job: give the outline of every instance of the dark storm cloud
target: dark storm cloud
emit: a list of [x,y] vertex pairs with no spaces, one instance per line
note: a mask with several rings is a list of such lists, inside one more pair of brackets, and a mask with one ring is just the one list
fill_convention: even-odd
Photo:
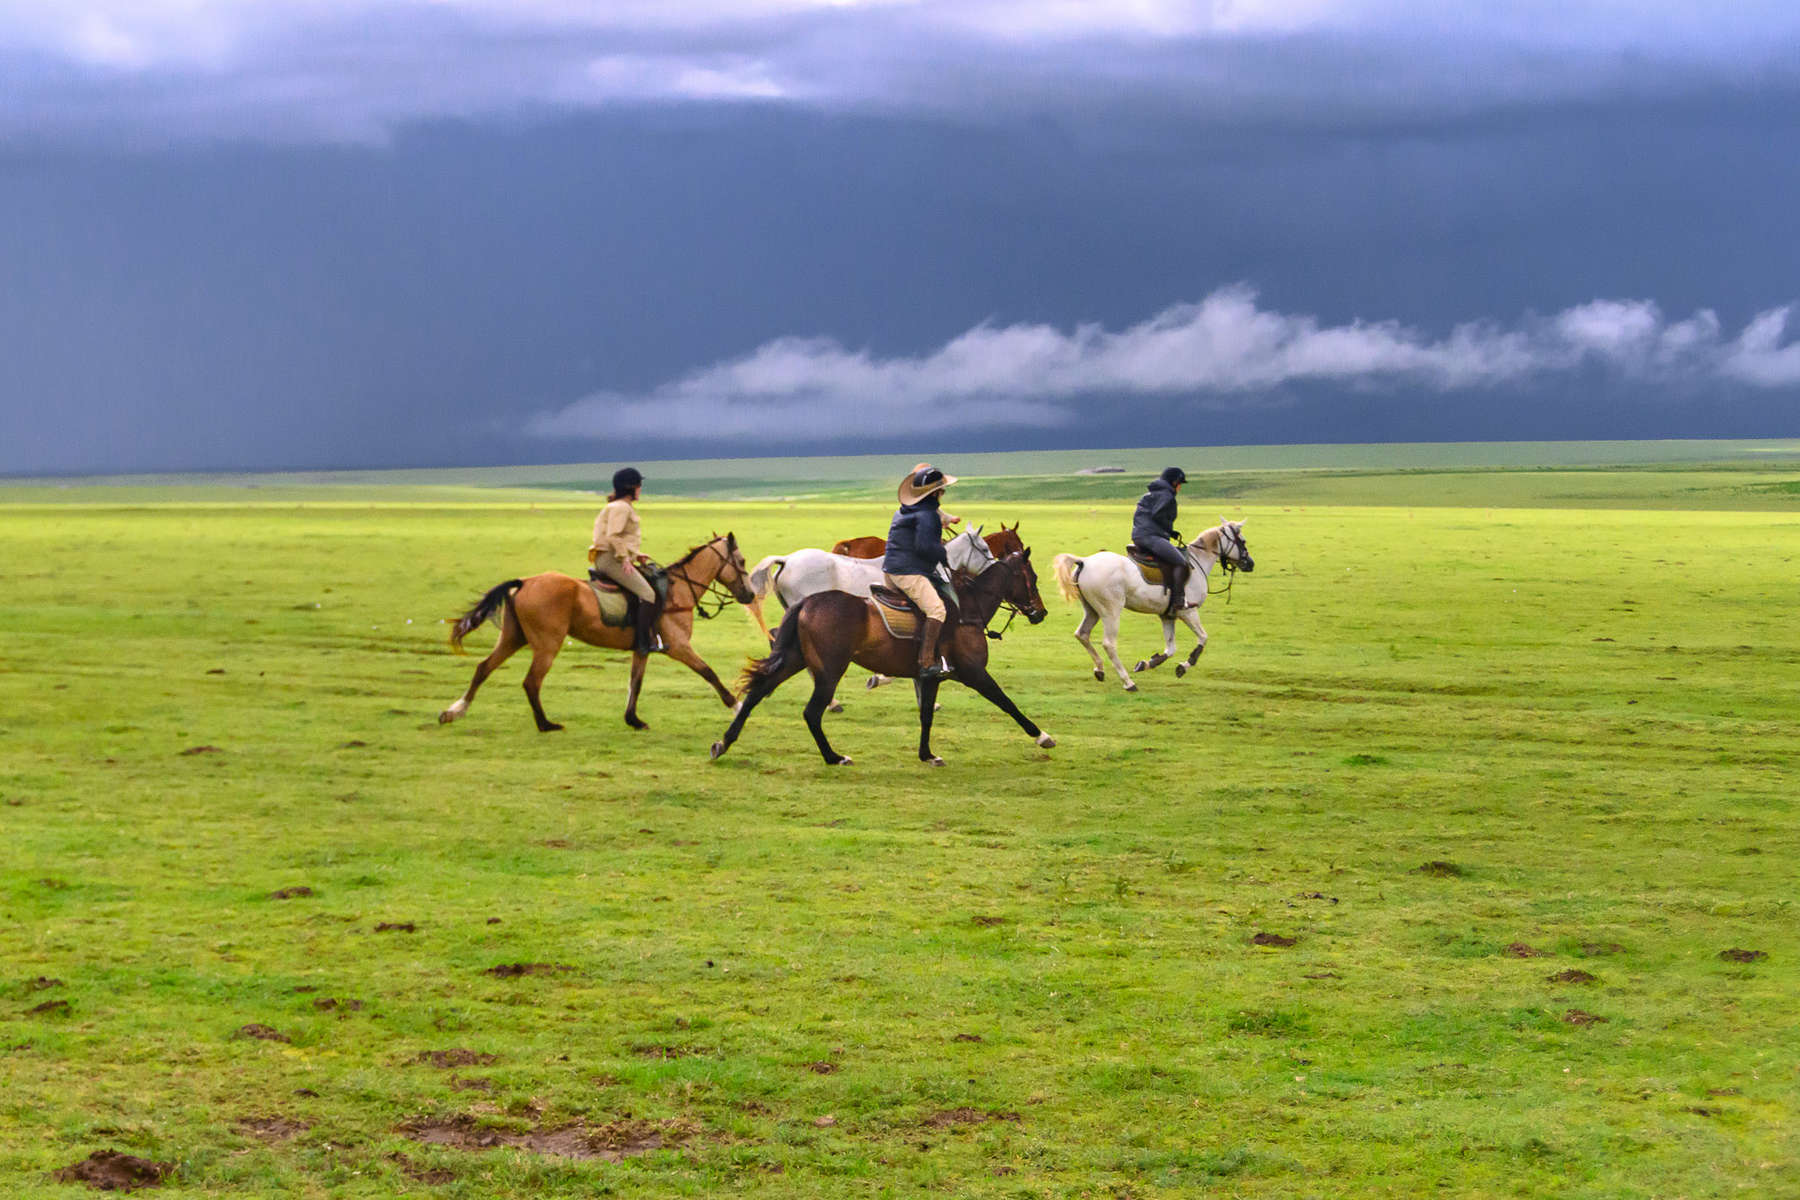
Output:
[[1790,435],[1800,431],[1791,302],[1800,294],[1794,59],[1800,10],[1756,3],[1691,18],[1685,5],[1497,5],[1448,27],[1437,6],[1292,2],[1166,5],[463,2],[420,4],[117,0],[114,4],[0,6],[0,352],[0,471],[484,462],[757,451],[1431,438]]
[[1794,83],[1800,76],[1800,11],[1790,4],[1751,0],[1703,10],[1697,4],[1519,0],[1486,6],[1295,0],[1109,5],[1043,3],[1039,0],[818,3],[811,0],[698,0],[577,4],[562,0],[255,0],[73,0],[65,4],[0,6],[0,56],[10,81],[0,131],[13,140],[84,136],[147,142],[202,137],[377,141],[408,122],[445,117],[492,117],[642,103],[753,101],[831,110],[950,113],[1004,118],[1036,113],[1094,117],[1103,127],[1119,112],[1172,112],[1213,122],[1273,121],[1322,125],[1462,117],[1489,110],[1583,101],[1622,102]]

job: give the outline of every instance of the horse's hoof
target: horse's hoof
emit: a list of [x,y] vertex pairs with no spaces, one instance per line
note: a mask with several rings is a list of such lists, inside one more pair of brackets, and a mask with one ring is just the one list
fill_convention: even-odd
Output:
[[726,745],[721,741],[715,741],[710,748],[710,757],[713,761],[719,759],[726,751]]
[[853,759],[848,756],[840,756],[834,765],[841,766],[845,766],[852,765]]
[[564,727],[562,724],[554,723],[547,723],[539,726],[539,733],[550,733],[563,731]]
[[1129,693],[1134,693],[1139,690],[1137,683],[1128,681],[1123,686],[1125,691]]
[[1095,668],[1093,671],[1093,677],[1098,682],[1104,682],[1105,677],[1103,670],[1099,668]]
[[635,730],[647,730],[649,727],[648,723],[634,717],[627,717],[626,722],[629,727]]
[[921,759],[922,765],[929,767],[941,767],[945,766],[945,761],[941,757],[933,756],[933,757]]
[[874,690],[881,685],[883,681],[883,677],[879,675],[872,675],[865,680],[865,690]]
[[444,710],[438,714],[437,721],[440,725],[446,725],[453,722],[456,718],[455,714],[448,710]]
[[1139,673],[1143,672],[1150,668],[1147,660],[1141,660],[1134,666],[1133,671]]
[[844,711],[841,702],[834,702],[828,705],[826,711],[830,713],[841,713]]
[[1056,744],[1055,739],[1046,732],[1041,732],[1039,736],[1035,739],[1037,745],[1045,749],[1054,748]]
[[1178,663],[1175,668],[1175,674],[1177,678],[1182,678],[1186,673],[1189,667],[1184,663]]

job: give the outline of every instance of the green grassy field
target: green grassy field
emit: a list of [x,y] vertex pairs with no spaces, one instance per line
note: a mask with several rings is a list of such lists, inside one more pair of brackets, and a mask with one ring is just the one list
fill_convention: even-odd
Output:
[[[982,700],[949,686],[933,739],[947,769],[917,766],[910,691],[847,689],[831,734],[855,767],[823,768],[800,721],[801,683],[780,690],[720,764],[705,757],[726,716],[701,682],[670,662],[652,663],[639,734],[621,724],[626,659],[572,645],[544,687],[561,735],[536,735],[510,663],[454,727],[434,723],[476,661],[449,655],[438,621],[502,578],[581,564],[594,504],[537,480],[417,481],[180,490],[12,487],[0,507],[6,653],[0,660],[0,1180],[8,1197],[89,1194],[49,1173],[104,1148],[177,1164],[160,1196],[801,1196],[1667,1197],[1800,1195],[1795,766],[1800,640],[1792,615],[1800,523],[1791,491],[1733,505],[1730,489],[1794,476],[1699,454],[1707,469],[1457,471],[1453,504],[1414,471],[1265,472],[1256,491],[1199,480],[1183,510],[1242,517],[1259,569],[1201,612],[1213,641],[1193,674],[1149,673],[1136,696],[1093,680],[1045,571],[1050,620],[995,645],[995,675],[1060,745],[1042,752]],[[728,527],[757,555],[882,528],[879,500],[712,503],[659,499],[644,506],[649,549],[663,557]],[[1119,543],[1135,485],[1066,501],[1057,475],[1041,483],[974,480],[952,506],[978,521],[1018,520],[1038,559]],[[735,609],[699,629],[698,648],[722,671],[757,649],[751,622]],[[1137,617],[1122,638],[1128,663],[1154,648],[1156,625]]]

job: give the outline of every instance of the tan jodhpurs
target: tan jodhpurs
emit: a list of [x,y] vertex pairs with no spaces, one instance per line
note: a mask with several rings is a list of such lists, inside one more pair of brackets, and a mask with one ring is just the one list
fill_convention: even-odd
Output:
[[930,580],[926,576],[916,574],[896,575],[883,573],[887,585],[905,594],[920,611],[924,619],[942,622],[947,618],[945,604]]
[[594,567],[607,577],[625,588],[646,603],[654,603],[656,599],[654,589],[633,564],[607,552],[601,552],[596,555],[593,561]]

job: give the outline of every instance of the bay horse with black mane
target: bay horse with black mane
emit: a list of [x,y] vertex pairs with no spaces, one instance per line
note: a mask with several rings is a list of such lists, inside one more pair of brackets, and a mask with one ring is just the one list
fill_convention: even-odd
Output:
[[[529,646],[533,657],[523,684],[539,732],[549,733],[564,727],[547,719],[540,701],[540,686],[567,637],[607,649],[633,651],[635,632],[630,626],[605,623],[592,588],[586,582],[555,571],[508,581],[495,586],[453,624],[449,641],[459,654],[464,637],[491,618],[499,622],[501,633],[495,649],[478,665],[466,693],[439,714],[439,723],[447,724],[462,716],[489,673],[520,649]],[[669,594],[657,627],[666,654],[705,678],[728,709],[737,700],[691,645],[695,614],[711,616],[733,600],[744,604],[753,599],[745,560],[734,534],[728,532],[696,547],[668,567]],[[633,652],[625,720],[634,729],[648,728],[635,711],[648,656]],[[708,595],[721,591],[711,613],[702,607]]]
[[[920,718],[919,760],[931,766],[944,765],[930,748],[930,735],[939,681],[917,679],[918,653],[914,637],[897,635],[876,607],[878,601],[827,590],[807,597],[790,608],[777,633],[769,656],[753,661],[743,676],[743,698],[724,737],[712,746],[711,756],[717,760],[736,741],[754,708],[783,682],[804,669],[812,675],[814,687],[803,716],[827,765],[848,765],[853,760],[836,752],[827,739],[821,723],[839,681],[852,661],[872,671],[914,679]],[[987,670],[988,640],[985,628],[1004,604],[1016,607],[1034,625],[1047,615],[1038,591],[1029,550],[1009,554],[978,576],[955,578],[961,618],[945,629],[939,646],[954,672],[954,680],[975,691],[1006,713],[1043,748],[1054,747],[1054,740],[1020,711]]]

